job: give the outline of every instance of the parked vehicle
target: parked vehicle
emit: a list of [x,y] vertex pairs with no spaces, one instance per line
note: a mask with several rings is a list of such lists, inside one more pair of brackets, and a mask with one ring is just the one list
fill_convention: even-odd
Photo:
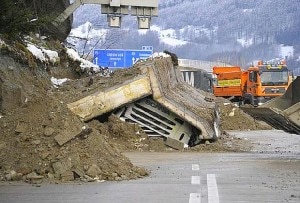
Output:
[[259,61],[257,65],[249,67],[247,70],[243,70],[239,67],[213,67],[213,73],[216,79],[213,85],[213,91],[215,96],[219,96],[227,98],[234,102],[238,102],[241,104],[251,104],[254,106],[258,106],[273,98],[283,95],[286,91],[292,81],[292,77],[290,72],[287,67],[286,63],[283,60],[278,63],[266,63]]

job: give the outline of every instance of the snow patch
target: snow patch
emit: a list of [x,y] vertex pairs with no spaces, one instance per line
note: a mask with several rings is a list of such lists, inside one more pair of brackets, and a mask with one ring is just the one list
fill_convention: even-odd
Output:
[[72,37],[84,39],[91,39],[97,37],[95,36],[105,38],[106,35],[108,31],[107,29],[95,29],[95,28],[92,23],[88,22],[85,22],[87,23],[81,25],[76,28],[73,28],[70,33],[68,38],[72,38]]
[[280,57],[283,58],[292,58],[294,54],[294,47],[292,46],[284,46],[282,43],[280,46]]
[[[178,37],[175,30],[173,29],[169,29],[163,30],[159,27],[155,25],[151,25],[149,30],[158,32],[159,36],[159,39],[161,43],[172,46],[176,47],[177,46],[182,46],[188,43],[187,41],[182,40],[178,39]],[[140,30],[138,31],[140,35],[144,35],[149,31],[147,30]]]
[[188,44],[188,42],[181,40],[171,38],[165,37],[167,38],[161,37],[160,36],[160,41],[165,44],[173,46],[177,47],[175,46],[182,46]]
[[248,39],[240,38],[241,39],[237,39],[237,42],[241,44],[241,46],[245,47],[246,48],[251,46],[252,44],[253,46],[253,38]]
[[249,13],[253,12],[253,9],[243,9],[244,14],[245,13]]
[[6,45],[4,41],[0,38],[0,46],[3,47],[1,46]]
[[42,48],[38,48],[38,47],[32,44],[28,43],[27,46],[27,48],[35,57],[36,58],[43,62],[49,62],[54,63],[58,61],[59,60],[58,53],[55,51],[50,50]]
[[153,29],[158,31],[160,35],[159,38],[161,43],[163,43],[172,46],[180,46],[184,45],[188,43],[187,41],[182,41],[184,40],[177,39],[177,35],[175,30],[174,29],[160,30],[160,28],[156,26],[157,27],[153,26]]
[[[50,62],[54,64],[55,62],[59,61],[59,57],[57,52],[43,48],[40,47],[40,48],[32,44],[28,43],[27,46],[27,48],[35,57],[36,58],[43,62]],[[94,64],[91,62],[80,57],[78,53],[73,49],[69,48],[68,50],[67,48],[67,53],[75,62],[76,60],[80,62],[80,66],[83,71],[87,70],[88,73],[98,73],[102,70],[99,66]]]
[[57,88],[60,86],[63,86],[61,85],[70,79],[65,78],[61,79],[57,79],[53,77],[51,77],[51,81],[54,87]]
[[73,49],[67,49],[67,53],[73,60],[77,60],[77,61],[81,62],[80,66],[82,70],[89,69],[90,72],[91,68],[93,72],[96,73],[100,72],[101,70],[101,68],[97,65],[96,65],[91,62],[80,57],[78,53]]
[[155,58],[162,57],[166,58],[167,57],[171,57],[171,56],[163,52],[155,52],[149,57],[151,58]]
[[153,31],[155,31],[160,32],[161,30],[161,28],[160,27],[156,25],[152,25],[151,27],[150,25],[150,30]]
[[35,57],[41,61],[45,61],[46,59],[42,50],[38,48],[34,45],[33,44],[29,44],[28,43],[27,48]]
[[55,51],[43,49],[43,50],[49,59],[49,60],[53,65],[56,61],[57,63],[57,61],[59,57],[57,52]]

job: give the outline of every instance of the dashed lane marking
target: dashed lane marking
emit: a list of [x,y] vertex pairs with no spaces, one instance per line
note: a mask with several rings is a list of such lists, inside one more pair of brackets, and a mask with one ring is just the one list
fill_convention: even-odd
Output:
[[200,185],[200,176],[192,176],[191,179],[191,184],[194,185]]
[[192,170],[194,171],[195,170],[199,170],[200,169],[198,164],[192,164]]
[[201,194],[199,193],[190,193],[189,203],[201,203]]
[[217,185],[215,174],[207,174],[207,179],[208,195],[208,203],[219,203],[219,197]]

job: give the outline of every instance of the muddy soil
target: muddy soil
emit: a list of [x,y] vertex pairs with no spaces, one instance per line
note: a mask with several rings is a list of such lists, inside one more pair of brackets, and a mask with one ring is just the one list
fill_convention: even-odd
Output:
[[[0,180],[5,181],[23,180],[30,183],[72,181],[82,181],[87,182],[92,181],[115,180],[115,181],[139,178],[149,174],[146,169],[135,166],[121,153],[127,151],[176,151],[164,145],[164,138],[149,138],[138,125],[126,123],[110,114],[105,115],[88,122],[84,123],[67,108],[67,104],[75,101],[87,95],[108,87],[122,83],[128,79],[139,75],[138,67],[115,71],[111,75],[103,74],[91,75],[81,72],[80,63],[68,57],[63,47],[56,42],[48,43],[53,46],[51,48],[59,53],[60,61],[54,64],[44,64],[15,44],[11,44],[0,47]],[[271,127],[259,123],[241,111],[232,104],[226,104],[225,100],[218,99],[221,112],[221,127],[223,132],[219,140],[213,143],[207,142],[195,147],[184,150],[209,152],[222,151],[246,151],[251,147],[247,141],[228,135],[225,130],[266,129]],[[75,138],[60,146],[55,137],[63,133],[76,134]],[[68,78],[71,79],[59,87],[55,88],[51,82],[52,75],[56,78]]]

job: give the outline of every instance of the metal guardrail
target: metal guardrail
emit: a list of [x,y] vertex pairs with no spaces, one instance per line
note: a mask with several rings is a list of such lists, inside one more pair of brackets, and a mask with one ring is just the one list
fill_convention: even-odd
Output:
[[178,59],[178,62],[179,66],[190,67],[200,69],[202,69],[208,72],[212,72],[214,66],[232,66],[232,65],[221,62],[202,61],[198,60],[182,59],[181,59]]

